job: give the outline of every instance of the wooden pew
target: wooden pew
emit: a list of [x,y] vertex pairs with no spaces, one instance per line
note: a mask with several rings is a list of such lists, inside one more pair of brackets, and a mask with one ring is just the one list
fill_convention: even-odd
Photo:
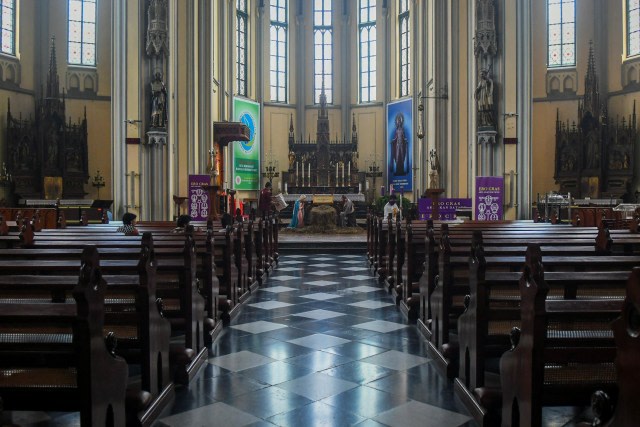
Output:
[[[115,341],[103,338],[105,280],[101,276],[99,258],[96,248],[89,248],[82,254],[82,263],[78,284],[73,292],[76,304],[43,303],[39,304],[6,303],[0,305],[1,330],[0,339],[0,364],[4,380],[0,387],[0,397],[5,410],[80,411],[81,426],[125,426],[125,392],[128,374],[127,364],[124,360],[113,355]],[[17,338],[12,331],[32,329],[36,326],[34,333],[21,333]],[[47,325],[49,339],[41,339],[42,325]]]
[[[617,376],[618,395],[614,406],[608,401],[608,397],[597,394],[597,398],[592,397],[592,410],[599,419],[592,424],[596,426],[619,427],[629,427],[637,425],[640,418],[640,406],[638,402],[638,384],[640,384],[640,268],[635,266],[630,275],[627,284],[626,298],[622,307],[621,314],[613,323],[612,327],[616,348],[616,355],[615,364]],[[607,406],[615,407],[612,416],[609,420]]]
[[[498,384],[493,384],[486,376],[485,369],[490,358],[496,358],[509,349],[509,334],[512,327],[520,326],[520,303],[519,280],[522,274],[518,272],[494,272],[486,273],[486,262],[482,247],[475,247],[469,261],[469,275],[470,293],[465,300],[465,312],[458,318],[459,370],[455,383],[455,391],[472,415],[480,425],[494,425],[499,422],[500,416],[499,402],[501,393]],[[579,272],[557,271],[545,273],[545,279],[550,289],[548,298],[573,300],[601,298],[622,300],[629,271],[590,272],[586,274]],[[534,268],[529,264],[542,258],[540,246],[531,245],[526,253],[524,271]]]
[[611,393],[615,386],[615,346],[609,325],[619,314],[620,302],[616,300],[546,300],[549,287],[545,282],[542,261],[538,260],[530,260],[531,269],[526,269],[519,283],[522,301],[521,306],[521,329],[513,328],[511,335],[512,349],[503,354],[500,360],[500,375],[502,391],[502,426],[540,426],[542,421],[542,406],[585,406],[589,404],[592,390],[599,388]]
[[[159,256],[158,252],[154,252],[157,264],[158,286],[157,293],[164,301],[164,314],[171,322],[173,326],[184,332],[186,344],[181,348],[174,346],[170,355],[174,379],[177,383],[186,384],[206,361],[207,355],[205,340],[209,331],[205,329],[204,314],[204,299],[198,292],[197,288],[195,262],[196,264],[195,248],[192,237],[188,235],[180,237],[183,241],[182,246],[173,246],[173,251]],[[68,274],[76,269],[75,261],[69,259],[69,255],[57,251],[49,252],[46,246],[30,252],[28,259],[8,259],[4,258],[0,260],[0,271],[4,274],[53,274]],[[118,256],[113,259],[103,259],[101,266],[103,272],[109,274],[137,274],[137,259],[131,257],[123,259]],[[138,237],[138,245],[140,245],[140,237]],[[19,254],[21,250],[14,250]]]
[[[138,275],[103,276],[108,281],[105,293],[105,335],[113,332],[118,340],[118,354],[126,359],[129,364],[140,365],[140,383],[128,389],[126,402],[127,416],[127,426],[150,426],[174,397],[174,385],[171,379],[169,361],[171,327],[160,311],[160,301],[156,297],[156,262],[151,235],[145,235],[139,255]],[[68,295],[74,287],[73,276],[53,275],[1,275],[0,280],[0,293],[2,297],[34,303],[53,302],[64,303],[68,301]],[[74,251],[72,258],[79,259],[81,255]]]
[[[445,370],[448,377],[453,377],[457,371],[458,349],[456,341],[450,339],[451,330],[457,325],[457,318],[462,313],[464,297],[469,293],[468,282],[468,256],[452,256],[448,240],[445,235],[441,241],[438,261],[439,265],[438,281],[431,297],[432,312],[431,327],[432,334],[429,343],[429,353],[435,360],[435,366]],[[555,255],[544,258],[548,271],[559,269],[567,271],[580,271],[629,270],[640,262],[640,256],[609,256],[599,255],[575,257]],[[492,269],[504,271],[518,271],[524,262],[524,253],[518,256],[493,256],[487,257],[487,265],[491,265]],[[512,239],[504,239],[508,242],[523,244]]]

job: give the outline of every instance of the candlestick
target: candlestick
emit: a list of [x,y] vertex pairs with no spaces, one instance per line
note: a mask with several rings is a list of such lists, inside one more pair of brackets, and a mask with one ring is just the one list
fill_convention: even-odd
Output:
[[338,184],[338,163],[336,163],[336,187]]
[[296,186],[298,186],[299,178],[299,162],[296,161]]
[[311,186],[311,164],[309,161],[308,168],[308,172],[309,186]]
[[284,193],[287,194],[288,194],[288,185],[285,181],[284,188]]
[[362,184],[360,183],[358,183],[358,194],[361,194],[362,186]]
[[370,190],[369,189],[369,182],[367,179],[365,184],[366,191]]
[[348,179],[348,185],[350,185],[351,177],[351,163],[349,160],[348,165],[348,171],[347,175]]
[[345,174],[344,163],[342,163],[342,186],[346,185],[345,184]]

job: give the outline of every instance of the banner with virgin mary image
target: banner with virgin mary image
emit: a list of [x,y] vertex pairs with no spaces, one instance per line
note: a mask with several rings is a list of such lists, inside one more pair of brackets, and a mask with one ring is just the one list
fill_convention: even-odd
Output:
[[393,186],[394,190],[400,192],[407,192],[412,191],[413,159],[413,143],[412,98],[399,101],[387,104],[387,162],[388,184]]

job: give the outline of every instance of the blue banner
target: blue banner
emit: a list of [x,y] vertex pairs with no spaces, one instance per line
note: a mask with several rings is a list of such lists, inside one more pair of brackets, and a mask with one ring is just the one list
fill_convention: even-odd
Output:
[[413,170],[413,136],[412,107],[412,99],[401,100],[387,105],[387,157],[388,185],[393,185],[394,190],[398,192],[408,192],[413,190],[413,184],[412,180]]

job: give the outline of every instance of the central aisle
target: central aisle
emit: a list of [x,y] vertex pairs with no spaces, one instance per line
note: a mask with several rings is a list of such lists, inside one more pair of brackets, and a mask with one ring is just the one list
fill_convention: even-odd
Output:
[[178,390],[172,415],[159,420],[162,426],[268,426],[273,425],[298,427],[317,426],[430,426],[447,427],[475,425],[454,400],[452,386],[439,375],[426,357],[426,349],[414,326],[407,325],[402,315],[371,273],[364,255],[281,255],[279,266],[245,305],[240,314],[224,332],[213,347],[209,363],[189,388]]

